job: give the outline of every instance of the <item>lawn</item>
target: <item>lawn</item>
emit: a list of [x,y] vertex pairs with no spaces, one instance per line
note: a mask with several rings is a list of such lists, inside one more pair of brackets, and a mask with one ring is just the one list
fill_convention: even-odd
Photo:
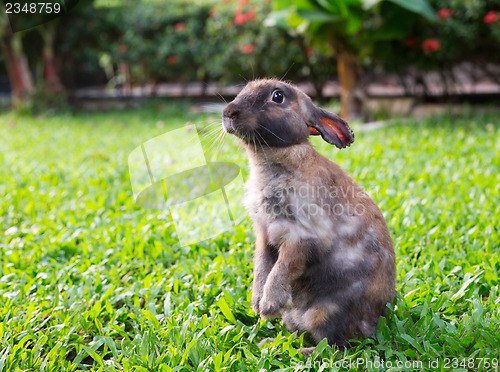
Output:
[[[468,111],[457,117],[441,116],[418,121],[404,121],[373,131],[363,131],[355,124],[356,141],[349,149],[339,151],[314,138],[317,149],[340,164],[369,192],[384,212],[394,241],[397,258],[397,298],[389,306],[387,317],[379,323],[377,335],[343,352],[321,343],[309,361],[297,351],[304,341],[287,332],[280,321],[262,321],[250,309],[254,236],[247,218],[233,231],[185,248],[176,243],[174,227],[167,213],[139,208],[133,201],[127,161],[130,152],[145,141],[187,123],[216,123],[217,115],[190,113],[188,106],[154,103],[143,109],[94,113],[59,114],[33,118],[6,113],[0,115],[0,371],[72,371],[76,370],[127,371],[228,371],[349,369],[356,370],[495,370],[500,358],[500,202],[500,114],[474,114]],[[226,159],[233,157],[246,166],[244,151],[230,138],[226,138]],[[268,336],[277,340],[260,348],[256,344]]]

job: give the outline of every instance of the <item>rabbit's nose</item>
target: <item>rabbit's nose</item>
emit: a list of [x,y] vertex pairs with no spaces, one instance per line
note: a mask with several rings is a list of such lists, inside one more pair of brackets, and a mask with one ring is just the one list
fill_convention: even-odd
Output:
[[233,119],[237,118],[240,114],[240,110],[233,105],[231,104],[227,106],[223,113],[223,116]]

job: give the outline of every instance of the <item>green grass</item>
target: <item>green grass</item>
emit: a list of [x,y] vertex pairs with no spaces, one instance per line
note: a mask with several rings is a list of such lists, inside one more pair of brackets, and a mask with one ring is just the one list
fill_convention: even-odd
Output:
[[[334,159],[369,192],[385,213],[397,253],[397,296],[373,338],[357,343],[344,353],[321,343],[309,361],[297,352],[303,341],[286,331],[281,321],[261,321],[250,309],[254,234],[247,219],[236,230],[214,239],[184,248],[176,244],[173,224],[166,214],[140,208],[133,203],[126,157],[143,142],[189,121],[207,122],[218,118],[185,113],[186,107],[155,105],[142,110],[29,118],[6,114],[0,115],[0,371],[72,371],[76,370],[131,371],[312,370],[333,369],[370,370],[493,370],[500,356],[500,300],[499,295],[500,251],[500,116],[494,114],[435,117],[419,122],[404,122],[371,132],[356,130],[356,142],[350,149],[338,151],[314,138],[319,150]],[[244,152],[228,139],[231,156],[246,165]],[[259,349],[257,343],[266,336],[277,340]]]

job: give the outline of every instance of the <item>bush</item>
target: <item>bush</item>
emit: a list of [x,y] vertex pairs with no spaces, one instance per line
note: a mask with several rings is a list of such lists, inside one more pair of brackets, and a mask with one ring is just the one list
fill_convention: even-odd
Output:
[[167,81],[184,82],[198,80],[231,83],[255,77],[272,76],[294,80],[304,80],[327,81],[335,75],[334,63],[316,50],[308,47],[300,37],[294,37],[275,27],[264,27],[263,22],[270,11],[270,2],[241,0],[237,2],[223,1],[205,1],[201,5],[174,0],[167,2],[142,2],[110,8],[96,8],[88,3],[79,7],[74,20],[71,13],[62,20],[59,30],[69,30],[59,33],[58,50],[64,61],[66,80],[77,80],[83,71],[95,76],[98,71],[106,70],[108,80],[120,74],[120,65],[127,64],[130,71],[130,78],[136,83]]
[[439,71],[444,78],[449,77],[453,79],[452,69],[457,65],[465,62],[472,63],[482,69],[494,79],[499,79],[491,69],[490,63],[500,63],[500,24],[497,13],[500,14],[500,3],[494,0],[469,1],[447,0],[430,0],[431,5],[435,8],[438,19],[435,23],[420,19],[409,32],[406,38],[392,42],[384,48],[375,48],[375,61],[387,71],[394,71],[405,75],[414,67],[422,71]]
[[208,68],[214,79],[221,79],[227,82],[255,77],[270,76],[281,77],[288,69],[290,76],[296,78],[300,76],[300,68],[303,63],[301,51],[291,38],[276,28],[263,27],[263,21],[270,10],[269,4],[255,1],[251,2],[241,0],[237,2],[220,2],[212,8],[212,15],[207,23],[208,38],[211,54],[207,61]]
[[[270,1],[245,0],[233,1],[206,0],[196,3],[173,0],[168,2],[140,1],[130,5],[107,8],[97,8],[90,2],[80,4],[60,21],[57,47],[66,82],[73,81],[75,86],[87,82],[102,82],[107,76],[108,80],[120,74],[120,65],[127,64],[132,82],[142,84],[146,82],[173,81],[184,82],[198,80],[231,83],[262,76],[283,77],[295,81],[312,80],[319,94],[324,82],[336,76],[335,59],[323,48],[311,48],[310,41],[296,32],[288,32],[278,27],[265,27],[264,22],[271,10]],[[405,75],[412,71],[428,71],[435,70],[448,73],[455,64],[472,61],[495,78],[494,73],[484,61],[500,63],[500,22],[496,12],[500,12],[500,5],[494,0],[469,1],[447,0],[428,0],[437,13],[437,21],[432,22],[423,17],[396,17],[396,22],[389,22],[390,27],[382,33],[388,11],[386,1],[380,4],[379,15],[373,14],[362,22],[362,30],[351,38],[357,43],[360,60],[368,71],[396,72]]]

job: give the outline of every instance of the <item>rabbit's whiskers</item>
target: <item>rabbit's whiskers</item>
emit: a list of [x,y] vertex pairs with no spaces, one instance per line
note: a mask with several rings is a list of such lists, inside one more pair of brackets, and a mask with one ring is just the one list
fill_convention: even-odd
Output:
[[285,142],[285,140],[280,137],[270,130],[264,126],[262,125],[260,125],[260,127],[272,134],[277,138],[282,141]]

